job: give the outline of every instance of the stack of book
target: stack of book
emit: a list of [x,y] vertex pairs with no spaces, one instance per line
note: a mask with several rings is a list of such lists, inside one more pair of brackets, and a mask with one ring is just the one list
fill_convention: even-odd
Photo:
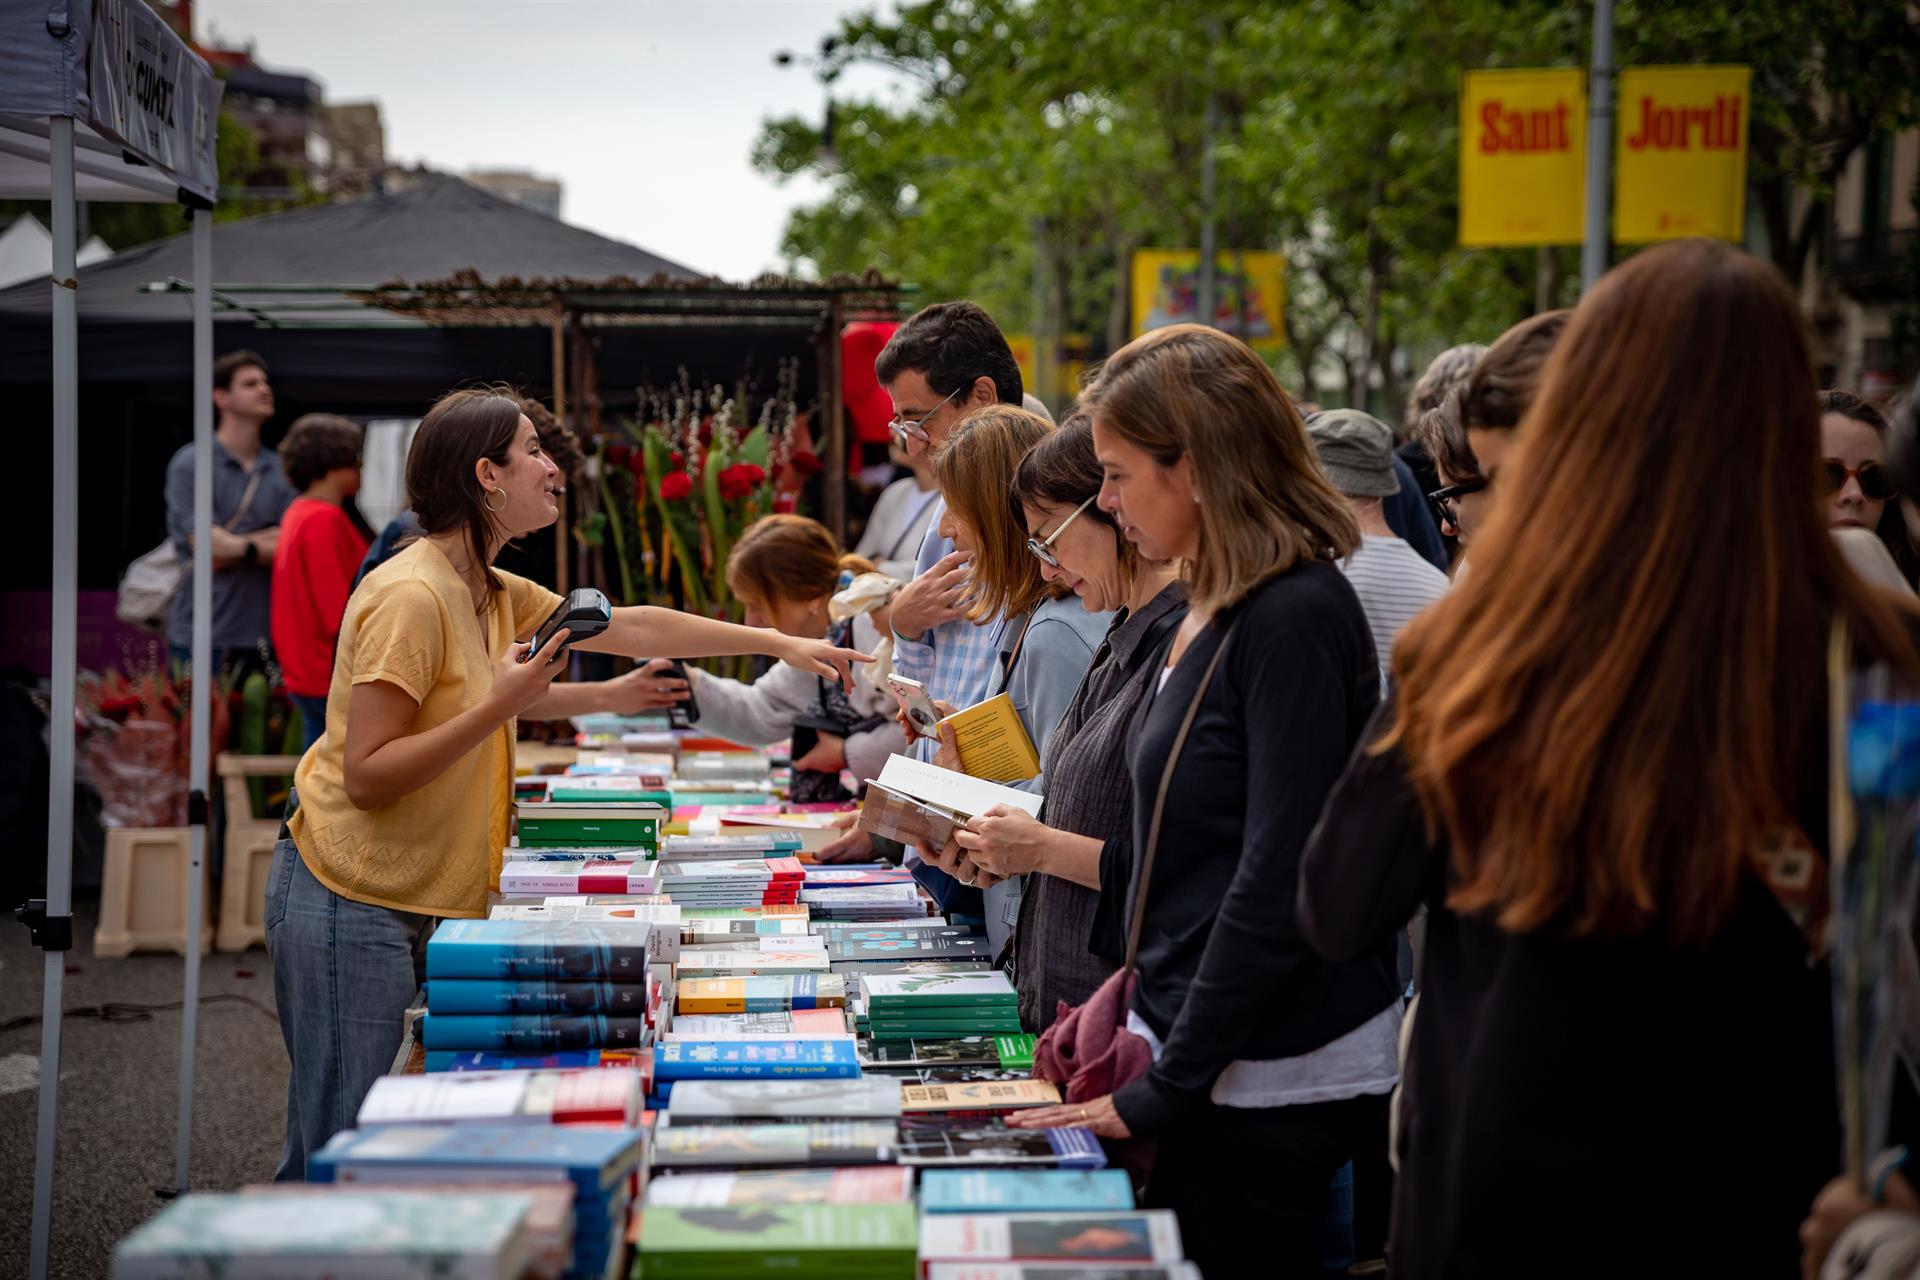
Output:
[[643,1093],[639,1071],[585,1070],[501,1070],[419,1075],[390,1075],[377,1080],[360,1107],[356,1122],[362,1130],[395,1125],[468,1123],[500,1126],[524,1124],[607,1125],[630,1128],[641,1124]]
[[937,1264],[1015,1263],[1046,1264],[1099,1262],[1105,1268],[1121,1265],[1154,1266],[1181,1263],[1184,1258],[1177,1223],[1172,1213],[1161,1209],[1122,1212],[1018,1213],[965,1214],[927,1213],[920,1222],[919,1258],[930,1269]]
[[810,907],[815,918],[825,921],[850,922],[874,922],[926,916],[930,905],[915,884],[908,882],[832,888],[802,888],[798,900]]
[[536,1196],[520,1190],[472,1188],[345,1190],[279,1187],[268,1193],[194,1193],[169,1204],[118,1244],[113,1255],[114,1280],[175,1280],[217,1276],[227,1280],[332,1280],[337,1276],[443,1277],[447,1280],[519,1280],[535,1268],[536,1248],[529,1220],[536,1211]]
[[578,848],[549,848],[538,846],[518,846],[505,850],[500,875],[500,894],[506,898],[543,898],[549,895],[653,895],[660,889],[658,863],[644,849],[632,848],[602,853]]
[[452,1127],[414,1126],[342,1131],[309,1159],[309,1182],[345,1184],[362,1191],[377,1183],[384,1192],[397,1184],[527,1181],[570,1186],[573,1193],[573,1244],[568,1276],[603,1277],[621,1260],[627,1218],[645,1151],[645,1132],[638,1129],[595,1127],[457,1125]]
[[830,970],[826,951],[814,937],[769,935],[726,940],[689,948],[683,942],[676,971],[685,980],[713,977],[784,976],[806,975],[827,976]]
[[858,976],[865,1027],[874,1041],[1021,1033],[1015,989],[1002,971],[992,970],[968,973],[927,973],[895,975],[863,973]]
[[728,907],[798,903],[805,873],[797,858],[789,857],[664,862],[660,864],[659,889],[683,907]]
[[648,1280],[713,1280],[717,1277],[769,1274],[825,1280],[910,1280],[916,1273],[919,1221],[911,1204],[768,1204],[690,1209],[659,1207],[645,1211],[638,1243],[638,1264]]
[[659,847],[662,827],[668,811],[657,803],[614,803],[606,801],[568,802],[549,800],[535,803],[515,803],[517,840],[521,846],[571,846],[592,845],[637,846],[655,853]]
[[[757,857],[781,857],[797,855],[803,846],[799,834],[782,830],[718,835],[668,835],[662,857],[673,862],[688,862],[712,859],[724,860]],[[810,880],[813,869],[806,870]]]
[[562,1050],[637,1049],[649,1044],[665,1003],[664,986],[650,970],[650,940],[655,927],[647,922],[614,920],[550,922],[490,919],[445,921],[437,929],[427,945],[427,1011],[419,1027],[430,1070],[446,1068],[443,1054],[481,1050],[548,1053]]
[[837,1079],[685,1080],[674,1089],[663,1125],[762,1123],[780,1121],[895,1120],[902,1114],[903,1088],[898,1081],[878,1077],[857,1076]]

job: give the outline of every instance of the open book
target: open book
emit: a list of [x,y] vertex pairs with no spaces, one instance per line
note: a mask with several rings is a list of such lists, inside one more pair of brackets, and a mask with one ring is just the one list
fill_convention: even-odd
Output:
[[943,848],[967,819],[1002,804],[1037,816],[1043,797],[894,754],[890,758],[878,778],[869,784],[859,825],[866,831],[929,850]]

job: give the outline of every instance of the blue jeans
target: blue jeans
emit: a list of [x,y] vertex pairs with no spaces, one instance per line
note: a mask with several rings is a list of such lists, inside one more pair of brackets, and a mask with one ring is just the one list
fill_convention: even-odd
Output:
[[285,1145],[275,1181],[305,1180],[308,1157],[339,1131],[353,1126],[359,1107],[375,1081],[389,1071],[403,1038],[405,1010],[412,1004],[424,978],[425,946],[434,918],[351,901],[333,892],[315,878],[284,829],[274,851],[264,915],[279,1020],[290,1064]]
[[325,696],[315,697],[290,693],[291,700],[302,718],[303,740],[302,752],[312,747],[324,733],[326,717],[327,700]]

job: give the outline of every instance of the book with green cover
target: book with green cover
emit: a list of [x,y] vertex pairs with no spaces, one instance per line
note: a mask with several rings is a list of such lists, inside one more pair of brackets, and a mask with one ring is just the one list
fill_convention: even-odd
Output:
[[668,811],[657,804],[574,803],[553,801],[515,806],[517,838],[521,844],[531,846],[587,844],[635,844],[657,852],[660,841],[659,833]]
[[646,1280],[704,1280],[760,1274],[840,1280],[909,1280],[916,1275],[920,1218],[912,1205],[883,1203],[858,1205],[819,1204],[719,1206],[704,1208],[650,1207],[642,1216],[637,1256]]
[[594,787],[571,786],[557,780],[551,787],[549,793],[550,802],[567,803],[623,804],[640,803],[669,807],[672,801],[671,792],[638,785],[627,787],[600,786]]
[[[877,1015],[883,1010],[916,1011],[931,1009],[953,1010],[971,1008],[990,1010],[1017,1008],[1017,993],[1003,971],[990,970],[972,973],[860,974],[859,984],[870,1009]],[[939,1016],[955,1016],[949,1012]]]

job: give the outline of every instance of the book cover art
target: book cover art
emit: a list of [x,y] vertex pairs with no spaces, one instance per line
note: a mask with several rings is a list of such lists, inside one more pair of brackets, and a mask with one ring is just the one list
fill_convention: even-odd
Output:
[[857,1054],[852,1039],[788,1040],[758,1040],[730,1038],[711,1041],[673,1041],[656,1046],[654,1057],[654,1077],[657,1082],[706,1079],[799,1077],[804,1078],[855,1078],[860,1074]]
[[682,944],[696,947],[706,945],[717,939],[814,936],[809,932],[808,922],[791,918],[756,918],[728,920],[695,920],[682,923]]
[[[955,936],[932,935],[919,938],[910,936],[847,938],[835,939],[828,942],[827,952],[830,960],[836,962],[960,959],[991,961],[993,952],[987,939],[980,936]],[[892,931],[904,935],[906,931]]]
[[911,974],[902,975],[864,974],[859,978],[859,987],[872,1009],[959,1009],[977,1007],[992,1009],[1017,1006],[1017,993],[1003,971],[990,970],[983,973]]
[[911,1204],[845,1204],[756,1205],[650,1209],[643,1215],[636,1257],[649,1280],[707,1280],[713,1276],[750,1272],[856,1280],[883,1277],[905,1278],[914,1275],[918,1234],[917,1216]]
[[678,961],[678,972],[686,981],[706,977],[751,976],[829,976],[829,962],[824,952],[805,950],[768,950],[757,948],[745,951],[683,948]]
[[1010,1129],[999,1121],[973,1121],[936,1118],[904,1117],[899,1123],[898,1163],[921,1166],[1009,1165],[1099,1169],[1107,1167],[1106,1155],[1098,1137],[1088,1128]]
[[767,919],[796,919],[806,923],[810,917],[810,910],[803,904],[767,904],[725,908],[688,908],[681,910],[682,923],[724,920]]
[[747,1117],[770,1119],[830,1120],[843,1119],[892,1119],[902,1114],[903,1090],[898,1081],[869,1077],[815,1080],[686,1080],[674,1086],[669,1113],[672,1124],[705,1119]]
[[909,869],[892,867],[874,868],[816,865],[806,867],[805,884],[810,889],[868,887],[909,884],[914,881]]
[[928,1169],[920,1177],[920,1204],[925,1213],[1012,1211],[1042,1213],[1131,1211],[1136,1206],[1129,1174],[1121,1170],[1008,1169]]
[[427,943],[426,978],[556,978],[643,982],[648,960],[648,939],[653,927],[644,921],[566,921],[554,923],[506,919],[458,919],[442,921]]
[[864,1059],[874,1065],[896,1068],[935,1066],[1004,1066],[994,1036],[974,1035],[965,1037],[894,1039],[863,1042],[860,1047]]
[[503,1050],[544,1052],[601,1048],[639,1049],[646,1043],[646,1023],[642,1017],[573,1016],[565,1015],[496,1015],[435,1013],[430,1009],[420,1022],[420,1040],[427,1050]]
[[885,1122],[850,1121],[824,1124],[771,1124],[752,1126],[669,1126],[656,1131],[651,1158],[656,1167],[739,1167],[801,1165],[832,1166],[886,1164],[892,1161],[895,1138],[894,1125]]
[[926,1215],[921,1224],[920,1255],[924,1261],[1013,1260],[1040,1262],[1071,1262],[1092,1259],[1144,1263],[1177,1262],[1183,1257],[1177,1225],[1170,1210],[1143,1210],[1123,1213],[1031,1213]]
[[646,1050],[587,1049],[563,1051],[545,1054],[518,1054],[495,1051],[430,1051],[424,1055],[424,1070],[428,1072],[509,1071],[589,1068],[639,1071],[643,1076],[651,1072],[651,1054]]
[[902,1110],[907,1113],[976,1112],[996,1112],[1059,1104],[1062,1100],[1057,1087],[1048,1081],[1028,1080],[905,1085],[900,1089]]
[[397,1182],[446,1179],[452,1172],[471,1182],[522,1179],[571,1181],[592,1200],[605,1201],[642,1159],[647,1135],[641,1130],[602,1127],[461,1125],[452,1127],[422,1126],[342,1131],[309,1158],[309,1182]]
[[427,1005],[432,1012],[450,1014],[643,1016],[648,1006],[648,990],[644,982],[618,983],[591,981],[483,979],[448,979],[430,979],[427,985]]
[[646,1208],[667,1207],[689,1208],[765,1204],[833,1204],[904,1203],[912,1200],[914,1171],[901,1167],[868,1166],[839,1169],[800,1170],[789,1172],[689,1174],[656,1178],[649,1182],[646,1194]]
[[720,1014],[678,1014],[673,1019],[670,1034],[675,1038],[699,1039],[749,1037],[756,1035],[843,1035],[848,1031],[844,1014],[839,1008],[820,1008]]
[[804,973],[767,977],[685,977],[679,982],[676,1006],[679,1013],[748,1013],[843,1006],[846,1002],[846,986],[838,975]]

